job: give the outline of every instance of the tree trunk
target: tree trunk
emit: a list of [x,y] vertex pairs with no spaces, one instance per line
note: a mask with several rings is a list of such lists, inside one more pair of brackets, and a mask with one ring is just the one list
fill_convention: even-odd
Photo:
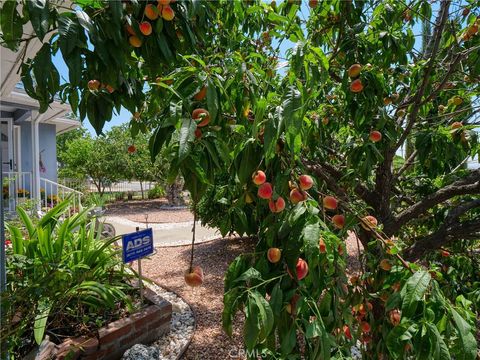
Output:
[[173,206],[177,206],[184,205],[184,201],[181,193],[182,191],[183,185],[180,179],[178,177],[172,184],[168,184],[166,188],[166,195],[169,205]]
[[143,200],[145,199],[144,195],[143,182],[141,181],[139,181],[141,190],[142,201]]

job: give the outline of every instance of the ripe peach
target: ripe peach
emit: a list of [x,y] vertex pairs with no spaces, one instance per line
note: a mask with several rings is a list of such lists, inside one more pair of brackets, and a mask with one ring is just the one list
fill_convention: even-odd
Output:
[[322,120],[322,124],[326,126],[326,124],[327,126],[329,122],[329,118],[328,117],[324,117]]
[[139,28],[142,34],[146,36],[150,35],[152,32],[152,28],[151,24],[147,21],[143,21],[145,22],[140,23]]
[[325,196],[323,199],[323,205],[325,209],[334,210],[337,208],[338,204],[338,202],[336,198],[332,196]]
[[99,81],[94,79],[95,80],[90,80],[88,83],[88,89],[93,91],[97,91],[98,90],[100,86],[100,82]]
[[397,309],[396,309],[389,311],[389,319],[393,326],[397,326],[400,323],[401,319],[401,311]]
[[114,92],[115,90],[111,85],[107,84],[108,85],[102,85],[102,87],[104,87],[110,94]]
[[324,238],[320,238],[319,243],[319,249],[320,253],[326,253],[327,249],[326,250],[326,245],[323,239]]
[[134,145],[130,145],[127,150],[129,152],[127,153],[132,153],[136,152],[136,147]]
[[362,219],[361,225],[365,230],[369,231],[374,228],[377,227],[378,223],[377,219],[369,214]]
[[296,272],[298,280],[302,280],[303,279],[307,276],[308,272],[308,265],[306,261],[300,258],[299,258],[296,265]]
[[194,95],[194,100],[199,101],[203,101],[205,98],[207,93],[207,89],[206,86],[203,86],[198,93]]
[[449,252],[445,250],[441,250],[440,253],[442,257],[448,257],[450,256],[450,252]]
[[198,127],[203,127],[207,125],[210,121],[210,116],[209,112],[205,109],[201,108],[196,108],[192,113],[192,119],[196,121]]
[[350,329],[348,325],[344,325],[343,328],[343,332],[346,338],[350,340],[352,339],[352,337]]
[[392,103],[392,99],[389,97],[385,97],[383,100],[384,105],[386,106],[391,104]]
[[332,216],[332,221],[335,227],[339,229],[341,229],[344,227],[345,223],[345,219],[344,215],[339,214]]
[[392,266],[389,260],[387,259],[382,259],[379,265],[382,270],[386,271],[390,271],[392,267]]
[[350,90],[354,93],[358,93],[362,91],[363,89],[363,85],[360,79],[357,79],[353,81],[352,82],[350,85]]
[[194,287],[202,285],[204,278],[202,267],[196,266],[191,269],[191,271],[187,270],[184,275],[184,278],[187,285]]
[[200,139],[202,137],[202,133],[201,129],[197,128],[196,130],[195,128],[194,136],[195,134],[195,138]]
[[155,20],[158,18],[159,14],[157,7],[156,7],[152,4],[147,4],[145,8],[144,13],[147,18],[151,20]]
[[462,127],[463,125],[463,123],[461,122],[455,121],[457,122],[452,123],[451,125],[451,129],[457,129]]
[[266,180],[266,175],[263,171],[259,170],[252,174],[252,181],[253,181],[255,185],[262,185]]
[[269,202],[269,207],[272,213],[278,213],[284,210],[285,208],[285,201],[282,197],[278,197],[276,201],[275,201],[271,199]]
[[157,0],[159,5],[166,6],[164,5],[169,5],[171,1],[172,0]]
[[474,24],[470,26],[467,30],[467,34],[470,36],[476,35],[478,31],[479,27],[477,24]]
[[360,327],[362,331],[362,332],[367,333],[369,333],[371,331],[371,327],[369,323],[364,321],[365,322],[361,322]]
[[259,186],[258,191],[258,196],[263,199],[269,199],[272,197],[273,191],[271,184],[267,182],[266,182]]
[[353,64],[348,70],[348,75],[350,78],[354,78],[358,77],[360,73],[362,68],[360,64],[356,63],[358,64]]
[[308,175],[302,175],[300,176],[299,177],[299,185],[301,190],[308,190],[313,187],[313,182],[312,178]]
[[129,42],[131,46],[136,47],[141,47],[143,41],[136,36],[130,36],[129,38]]
[[307,195],[304,191],[297,189],[299,188],[295,188],[290,191],[290,199],[293,204],[297,204],[298,203],[306,200],[307,199]]
[[320,0],[309,0],[309,6],[310,8],[314,8],[318,5],[318,1]]
[[267,252],[267,257],[268,261],[272,263],[276,263],[280,261],[281,257],[281,250],[278,248],[269,248]]
[[172,21],[175,16],[175,14],[172,8],[168,5],[167,5],[163,7],[161,14],[163,19],[167,21]]
[[370,141],[375,142],[375,143],[380,141],[382,139],[382,135],[379,131],[375,130],[373,131],[371,131],[369,137]]

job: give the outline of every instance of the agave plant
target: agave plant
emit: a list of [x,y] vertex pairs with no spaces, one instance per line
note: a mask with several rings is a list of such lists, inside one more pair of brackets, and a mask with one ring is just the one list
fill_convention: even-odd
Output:
[[[132,289],[127,282],[132,275],[126,272],[117,251],[112,245],[118,238],[104,240],[100,239],[100,232],[95,231],[95,226],[88,226],[93,220],[88,216],[89,208],[69,217],[67,213],[72,199],[66,199],[54,207],[35,224],[23,208],[17,209],[21,225],[6,224],[6,228],[12,242],[12,247],[7,253],[7,290],[1,300],[6,309],[5,323],[0,336],[0,341],[8,340],[11,352],[19,354],[33,345],[33,341],[40,343],[49,329],[67,321],[81,323],[85,321],[85,314],[101,317],[105,312],[121,307],[131,310],[132,302],[128,294]],[[75,328],[77,323],[70,327]]]

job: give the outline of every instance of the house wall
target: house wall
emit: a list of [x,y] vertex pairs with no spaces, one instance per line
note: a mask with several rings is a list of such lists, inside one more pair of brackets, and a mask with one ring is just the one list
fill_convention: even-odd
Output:
[[[57,166],[56,143],[56,126],[52,124],[45,124],[39,123],[39,147],[41,154],[41,159],[44,166],[45,172],[41,172],[40,176],[55,182],[57,182]],[[20,126],[21,128],[21,153],[22,171],[28,172],[32,172],[32,152],[31,129],[31,122],[22,122]]]

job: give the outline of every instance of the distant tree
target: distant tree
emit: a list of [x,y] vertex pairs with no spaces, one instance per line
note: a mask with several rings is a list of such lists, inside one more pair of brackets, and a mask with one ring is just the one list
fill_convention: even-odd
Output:
[[70,131],[57,136],[56,141],[57,155],[58,171],[59,177],[65,177],[66,164],[65,159],[65,154],[68,148],[68,143],[72,141],[77,139],[82,138],[86,135],[86,129],[82,127]]
[[121,155],[127,152],[122,152],[117,148],[116,144],[107,137],[101,136],[93,138],[88,134],[84,136],[68,142],[67,150],[63,154],[63,159],[65,163],[64,174],[71,177],[90,178],[96,187],[100,195],[103,195],[106,186],[110,183],[121,179],[124,173],[126,157]]

